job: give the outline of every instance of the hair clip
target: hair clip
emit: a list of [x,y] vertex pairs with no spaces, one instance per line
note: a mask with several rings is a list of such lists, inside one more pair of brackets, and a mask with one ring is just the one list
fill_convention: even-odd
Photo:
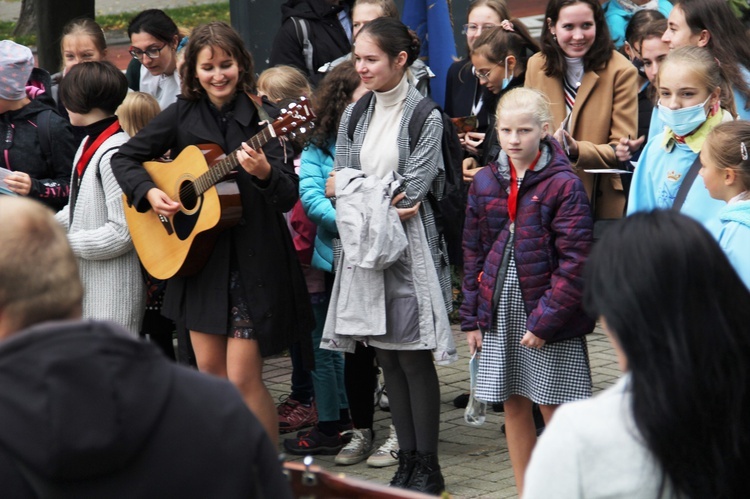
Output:
[[514,32],[514,27],[512,23],[509,20],[505,19],[500,23],[500,27],[507,31]]
[[748,150],[743,140],[740,145],[741,157],[743,161],[749,160],[748,159],[749,155],[748,154]]

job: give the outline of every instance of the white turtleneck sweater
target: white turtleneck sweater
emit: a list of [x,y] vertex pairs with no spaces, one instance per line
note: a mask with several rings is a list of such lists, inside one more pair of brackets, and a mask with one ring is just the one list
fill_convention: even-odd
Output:
[[397,171],[399,159],[398,137],[400,123],[408,90],[408,80],[405,73],[398,85],[389,91],[381,92],[375,91],[375,105],[367,131],[361,148],[360,159],[362,170],[367,176],[374,175],[383,179],[388,172]]

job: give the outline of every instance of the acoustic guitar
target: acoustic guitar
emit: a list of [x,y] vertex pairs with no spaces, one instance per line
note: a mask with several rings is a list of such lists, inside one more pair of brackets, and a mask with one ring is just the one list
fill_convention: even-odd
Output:
[[[324,470],[318,466],[312,464],[312,456],[306,456],[302,463],[296,462],[284,462],[284,472],[290,483],[294,497],[300,499],[422,499],[435,498],[435,496],[388,486],[353,478],[346,477],[342,474],[335,474]],[[444,498],[450,498],[449,493],[445,492],[440,496]]]
[[[213,249],[218,233],[238,223],[242,213],[239,191],[236,181],[228,177],[239,165],[236,154],[239,148],[227,155],[215,144],[187,146],[172,162],[150,161],[143,164],[156,186],[180,204],[180,210],[172,216],[158,215],[151,209],[143,213],[128,205],[126,197],[123,193],[126,220],[136,250],[145,269],[155,278],[163,279],[194,274],[203,267]],[[303,97],[299,102],[290,104],[287,109],[282,109],[279,117],[246,142],[255,151],[274,138],[285,136],[308,122],[310,127],[315,116],[307,99]]]

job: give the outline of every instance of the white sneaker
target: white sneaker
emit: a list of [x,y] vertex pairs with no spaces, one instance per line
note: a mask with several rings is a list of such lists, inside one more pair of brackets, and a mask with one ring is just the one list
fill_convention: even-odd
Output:
[[394,425],[390,425],[390,432],[387,439],[367,460],[367,464],[372,467],[385,467],[395,465],[399,463],[397,455],[399,450],[399,446],[396,431]]
[[352,435],[351,441],[345,446],[342,449],[335,458],[335,463],[341,465],[350,465],[358,463],[366,459],[369,455],[372,449],[372,442],[373,438],[371,429],[355,429],[344,432]]
[[389,401],[386,388],[384,384],[378,404],[381,410],[385,411],[390,412]]

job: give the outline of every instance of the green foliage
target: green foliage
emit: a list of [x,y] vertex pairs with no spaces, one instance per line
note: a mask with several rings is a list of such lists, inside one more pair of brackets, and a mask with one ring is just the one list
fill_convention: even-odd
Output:
[[[230,21],[228,1],[219,3],[164,9],[165,13],[171,17],[179,27],[189,31],[199,25],[215,20],[228,22]],[[125,31],[129,22],[139,11],[97,16],[96,20],[110,39],[112,31]],[[11,39],[22,45],[36,46],[36,35],[14,37],[12,33],[15,26],[15,22],[0,21],[0,39]]]

